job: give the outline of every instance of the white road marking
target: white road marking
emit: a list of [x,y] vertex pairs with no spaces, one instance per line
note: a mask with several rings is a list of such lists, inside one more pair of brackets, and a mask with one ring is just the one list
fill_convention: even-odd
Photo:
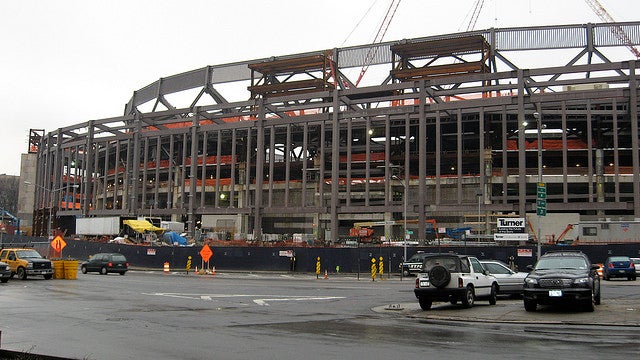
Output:
[[323,300],[327,300],[342,299],[345,297],[336,297],[331,296],[327,297],[307,297],[285,298],[274,298],[258,299],[254,299],[253,302],[259,305],[264,306],[268,306],[270,305],[266,302],[283,301],[300,301]]
[[316,296],[301,296],[295,297],[271,295],[245,294],[193,294],[171,293],[143,293],[143,295],[190,299],[194,300],[213,301],[217,299],[246,298],[257,298],[252,300],[256,304],[262,306],[269,306],[268,302],[285,301],[322,301],[339,299],[343,299],[346,297],[330,296],[324,296],[320,297]]

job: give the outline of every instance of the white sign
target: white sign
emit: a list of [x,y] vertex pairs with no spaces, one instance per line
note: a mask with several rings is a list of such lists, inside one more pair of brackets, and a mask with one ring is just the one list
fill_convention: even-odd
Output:
[[292,258],[293,256],[293,250],[284,250],[279,251],[279,256],[283,257],[287,257]]
[[497,218],[497,229],[498,233],[524,233],[526,225],[526,218]]
[[521,257],[532,257],[533,255],[533,253],[531,249],[518,249],[517,252],[518,256]]
[[503,234],[499,233],[495,233],[494,236],[494,241],[527,241],[529,237],[529,234],[523,233],[509,233]]

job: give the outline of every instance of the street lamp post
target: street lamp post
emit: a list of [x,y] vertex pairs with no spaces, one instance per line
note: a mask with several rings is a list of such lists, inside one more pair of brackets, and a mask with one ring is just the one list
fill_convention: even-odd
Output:
[[[543,169],[542,160],[542,133],[541,117],[538,112],[534,112],[533,116],[536,118],[537,130],[537,141],[538,145],[537,149],[538,167],[538,181],[537,186],[541,185],[543,181],[542,173]],[[542,239],[541,228],[541,215],[539,212],[537,215],[537,232],[538,236],[537,247],[537,258],[540,259],[541,253],[541,243]]]
[[403,186],[404,190],[403,203],[404,201],[403,220],[404,220],[403,225],[403,261],[407,261],[407,203],[408,183],[404,180],[393,174],[392,178],[396,180],[400,181]]

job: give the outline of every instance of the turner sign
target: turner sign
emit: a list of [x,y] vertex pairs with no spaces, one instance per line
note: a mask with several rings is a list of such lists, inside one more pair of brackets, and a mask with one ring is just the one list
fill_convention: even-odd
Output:
[[497,218],[497,232],[500,233],[510,233],[508,234],[525,233],[526,222],[525,218]]

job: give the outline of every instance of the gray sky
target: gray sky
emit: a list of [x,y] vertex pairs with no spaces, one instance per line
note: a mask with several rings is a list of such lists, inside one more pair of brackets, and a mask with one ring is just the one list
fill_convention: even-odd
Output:
[[[321,1],[269,0],[112,0],[106,1],[78,0],[0,0],[0,119],[4,129],[0,149],[1,153],[0,174],[19,175],[20,154],[27,151],[28,131],[32,128],[48,131],[89,120],[123,115],[124,106],[134,91],[164,77],[206,66],[346,46],[371,43],[391,0],[325,0]],[[602,22],[583,0],[485,0],[483,9],[474,29],[480,29],[540,25],[596,23]],[[475,0],[402,0],[384,40],[388,41],[464,31],[467,27],[469,14]],[[599,0],[616,21],[637,21],[640,5],[639,0]]]

